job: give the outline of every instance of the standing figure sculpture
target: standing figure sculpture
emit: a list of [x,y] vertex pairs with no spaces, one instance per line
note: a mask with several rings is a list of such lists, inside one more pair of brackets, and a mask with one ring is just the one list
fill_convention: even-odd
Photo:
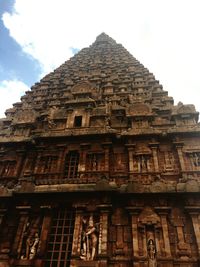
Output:
[[156,249],[155,244],[153,239],[149,239],[147,244],[148,258],[149,258],[148,262],[148,266],[151,267],[157,267],[156,254]]
[[37,251],[37,247],[39,242],[39,236],[37,232],[34,234],[29,235],[29,236],[26,241],[26,255],[25,259],[33,259],[35,256]]
[[36,232],[34,236],[33,242],[31,248],[30,247],[29,259],[33,259],[36,255],[38,245],[39,241],[39,236],[37,232]]
[[90,215],[89,220],[88,222],[86,218],[83,218],[82,223],[83,223],[82,242],[82,248],[81,259],[86,260],[93,260],[95,256],[97,248],[98,237],[97,236],[97,229],[95,223],[94,225],[93,215]]

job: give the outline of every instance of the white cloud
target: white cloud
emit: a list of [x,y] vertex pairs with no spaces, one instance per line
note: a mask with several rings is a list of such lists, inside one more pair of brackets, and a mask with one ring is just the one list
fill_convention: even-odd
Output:
[[108,0],[72,0],[15,0],[14,13],[10,14],[6,13],[3,17],[4,24],[9,30],[12,37],[20,44],[24,51],[38,60],[43,68],[43,74],[48,72],[61,64],[72,55],[71,47],[82,48],[91,44],[97,35],[104,31],[125,47],[159,79],[165,90],[168,90],[170,95],[174,97],[177,103],[179,100],[185,103],[194,103],[199,111],[200,109],[200,94],[198,93],[200,89],[199,67],[200,57],[200,38],[199,34],[200,17],[198,13],[200,5],[199,0],[170,0],[166,1],[154,0]]
[[25,91],[29,90],[29,88],[26,84],[21,81],[17,80],[2,80],[4,81],[0,81],[0,108],[1,106],[0,113],[0,118],[5,117],[4,113],[6,109],[11,108],[13,103],[21,101],[20,100],[20,98],[23,94],[24,96]]

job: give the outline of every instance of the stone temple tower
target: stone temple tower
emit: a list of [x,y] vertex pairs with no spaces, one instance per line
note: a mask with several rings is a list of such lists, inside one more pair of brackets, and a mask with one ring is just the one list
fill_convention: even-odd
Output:
[[73,57],[33,86],[11,109],[6,110],[6,118],[0,119],[0,267],[7,267],[79,267],[83,266],[88,267],[200,267],[200,126],[198,122],[198,113],[193,105],[173,104],[173,100],[150,72],[123,47],[103,32],[90,47],[83,49]]

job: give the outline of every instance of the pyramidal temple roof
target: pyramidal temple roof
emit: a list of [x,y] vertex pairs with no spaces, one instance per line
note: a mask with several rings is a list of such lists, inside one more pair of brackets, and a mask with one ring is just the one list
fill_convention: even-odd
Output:
[[[180,103],[175,107],[173,103],[173,98],[168,96],[168,92],[163,90],[162,85],[155,79],[154,75],[137,60],[120,44],[104,33],[98,36],[93,44],[89,47],[82,50],[55,70],[47,75],[37,83],[21,98],[21,102],[13,104],[13,108],[6,110],[6,119],[1,119],[0,124],[0,142],[21,141],[26,141],[35,138],[44,137],[63,136],[101,134],[134,135],[149,134],[170,134],[183,131],[188,132],[199,132],[198,117],[198,113],[193,105],[184,105]],[[190,127],[185,127],[186,123]]]

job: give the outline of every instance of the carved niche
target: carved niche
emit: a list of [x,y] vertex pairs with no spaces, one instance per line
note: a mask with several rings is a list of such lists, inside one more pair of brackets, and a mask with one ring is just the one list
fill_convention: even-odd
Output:
[[77,83],[79,84],[74,85],[72,89],[72,94],[76,97],[74,98],[85,97],[90,96],[92,92],[91,91],[93,86],[92,86],[90,82],[86,81],[82,81],[82,82]]
[[186,154],[189,160],[190,164],[190,166],[191,166],[193,170],[197,170],[200,169],[200,150],[195,150],[197,151],[193,150],[195,151],[190,151]]
[[134,170],[134,172],[141,173],[145,173],[153,171],[153,161],[151,149],[144,144],[138,144],[136,148],[136,150],[134,154],[133,155],[133,160],[134,166],[133,164]]
[[91,261],[95,260],[98,254],[99,234],[100,225],[98,216],[96,216],[92,213],[88,214],[82,216],[81,225],[81,230],[82,228],[81,235],[81,250],[80,259],[84,260],[85,261]]
[[139,216],[138,219],[138,239],[139,251],[139,255],[147,257],[148,265],[150,267],[156,267],[157,265],[157,258],[158,250],[160,254],[160,247],[162,247],[162,241],[161,237],[162,235],[161,222],[160,218],[155,212],[152,207],[148,206],[146,206],[142,211]]
[[111,219],[108,234],[109,232],[108,239],[108,248],[109,254],[113,259],[117,259],[118,257],[123,258],[125,259],[123,260],[130,260],[132,256],[133,251],[132,250],[132,239],[131,226],[130,219],[127,213],[124,209],[120,208],[116,208],[111,216]]
[[29,123],[34,123],[37,115],[36,112],[31,109],[26,109],[28,110],[21,110],[17,111],[17,112],[14,117],[13,120],[13,124],[21,124],[26,123],[31,124]]
[[39,246],[41,228],[41,224],[42,220],[41,220],[40,216],[34,216],[22,215],[20,219],[20,220],[15,240],[13,249],[17,252],[17,258],[23,260],[30,260],[34,259],[37,255],[37,253]]
[[174,251],[176,255],[177,256],[181,258],[182,257],[191,257],[191,249],[190,242],[188,238],[190,234],[188,234],[192,232],[192,228],[188,229],[188,227],[190,220],[187,219],[187,226],[186,223],[186,217],[184,213],[181,208],[175,207],[174,207],[171,212],[170,218],[171,226],[172,224],[171,231],[174,235],[175,239],[174,246]]
[[166,173],[177,173],[179,169],[178,162],[178,157],[173,150],[173,149],[170,144],[162,144],[164,145],[160,145],[159,149],[158,154],[159,163],[161,172]]
[[118,147],[113,147],[113,150],[111,154],[111,164],[110,168],[113,173],[115,173],[116,171],[117,174],[122,173],[127,173],[128,171],[128,156],[124,148]]

